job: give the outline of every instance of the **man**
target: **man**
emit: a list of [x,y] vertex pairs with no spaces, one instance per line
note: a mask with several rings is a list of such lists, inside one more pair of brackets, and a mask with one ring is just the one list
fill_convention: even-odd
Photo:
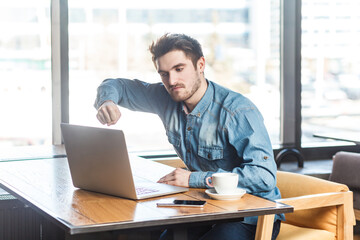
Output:
[[[201,47],[197,40],[183,34],[165,34],[149,47],[153,62],[161,78],[162,83],[150,84],[138,80],[118,79],[107,79],[99,86],[95,106],[98,110],[97,117],[102,124],[113,125],[119,120],[121,114],[117,105],[134,110],[155,113],[160,117],[164,125],[168,139],[189,170],[177,169],[160,179],[158,182],[187,187],[207,188],[205,179],[216,172],[233,172],[238,174],[239,178],[238,187],[244,188],[249,193],[272,200],[280,199],[280,193],[276,186],[276,168],[271,143],[260,113],[252,102],[240,94],[220,86],[206,79],[204,75],[205,61]],[[241,222],[218,224],[211,226],[191,229],[188,234],[195,239],[253,239],[256,231],[257,217],[248,217]],[[279,215],[275,216],[273,239],[277,236],[283,216]]]

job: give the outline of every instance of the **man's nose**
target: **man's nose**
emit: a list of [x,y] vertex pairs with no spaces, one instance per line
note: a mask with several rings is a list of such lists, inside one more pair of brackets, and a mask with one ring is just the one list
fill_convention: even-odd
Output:
[[174,73],[169,73],[168,77],[169,85],[171,86],[176,85],[176,77]]

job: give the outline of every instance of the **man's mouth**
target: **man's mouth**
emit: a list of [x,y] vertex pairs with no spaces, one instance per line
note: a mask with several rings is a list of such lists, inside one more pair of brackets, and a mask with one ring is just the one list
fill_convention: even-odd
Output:
[[174,86],[173,86],[169,89],[172,91],[178,90],[179,89],[184,87],[180,85],[176,85]]

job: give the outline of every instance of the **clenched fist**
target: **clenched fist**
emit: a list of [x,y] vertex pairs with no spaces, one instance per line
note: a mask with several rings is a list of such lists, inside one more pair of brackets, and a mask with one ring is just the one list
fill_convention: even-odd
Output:
[[96,114],[98,120],[103,124],[107,124],[108,126],[116,124],[119,119],[120,119],[121,115],[121,113],[117,105],[112,101],[106,101],[99,107],[98,111],[97,116]]

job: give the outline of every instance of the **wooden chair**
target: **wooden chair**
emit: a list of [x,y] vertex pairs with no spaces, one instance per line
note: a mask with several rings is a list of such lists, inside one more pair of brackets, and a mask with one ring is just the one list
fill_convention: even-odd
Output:
[[360,221],[360,162],[360,153],[345,152],[341,151],[334,155],[333,160],[333,165],[332,172],[330,176],[329,180],[347,185],[353,193],[353,204],[356,220]]
[[277,201],[294,206],[294,212],[285,215],[286,219],[282,224],[277,240],[311,240],[342,239],[349,240],[353,239],[353,231],[354,219],[352,193],[346,185],[333,182],[309,176],[294,173],[278,171],[277,176],[277,185],[281,192],[283,198]]

